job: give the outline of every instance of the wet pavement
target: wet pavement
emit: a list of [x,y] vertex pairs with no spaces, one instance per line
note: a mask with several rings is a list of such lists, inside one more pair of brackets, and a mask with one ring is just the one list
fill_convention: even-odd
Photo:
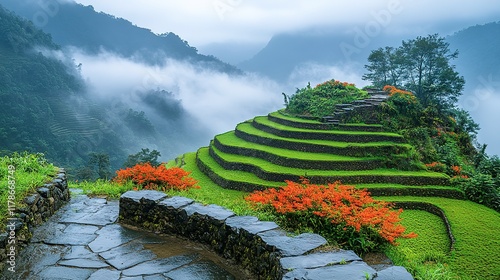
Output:
[[117,221],[119,208],[118,201],[110,201],[100,198],[89,198],[83,195],[73,196],[70,203],[63,207],[44,224],[35,229],[30,245],[23,249],[17,259],[16,272],[3,271],[0,279],[101,279],[105,280],[122,279],[180,279],[212,279],[216,280],[241,279],[248,279],[252,277],[235,266],[228,264],[226,260],[207,250],[204,246],[178,237],[158,235],[118,224]]

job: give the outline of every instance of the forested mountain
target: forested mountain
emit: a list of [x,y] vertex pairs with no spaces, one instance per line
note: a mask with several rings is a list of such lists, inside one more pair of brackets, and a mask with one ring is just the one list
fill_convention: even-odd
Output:
[[[93,154],[106,159],[109,170],[115,170],[122,166],[128,155],[146,147],[160,150],[167,156],[171,156],[187,142],[180,139],[174,143],[173,139],[186,137],[189,118],[182,105],[171,93],[164,90],[145,90],[138,93],[134,108],[130,103],[119,100],[111,103],[98,100],[88,93],[88,88],[81,75],[79,66],[52,41],[50,36],[39,29],[30,22],[17,16],[0,6],[0,154],[25,151],[45,153],[48,159],[58,165],[67,168],[71,176],[76,175],[80,169],[89,167]],[[190,125],[190,131],[196,131],[196,126]],[[152,122],[156,117],[156,123],[156,127]]]
[[177,35],[171,32],[159,35],[155,34],[148,29],[137,27],[127,20],[103,13],[96,12],[92,6],[86,6],[70,1],[11,0],[3,0],[2,4],[8,9],[34,22],[35,25],[51,35],[56,43],[63,46],[74,46],[91,53],[97,53],[103,50],[116,53],[122,56],[138,58],[151,64],[162,63],[166,57],[181,60],[185,60],[199,66],[234,74],[242,72],[232,65],[225,63],[213,56],[199,54],[196,48],[191,46]]
[[497,47],[500,45],[500,22],[494,22],[483,25],[478,25],[467,28],[457,32],[446,39],[450,44],[450,48],[459,50],[459,56],[456,62],[458,71],[466,77],[467,82],[466,86],[471,89],[479,86],[486,81],[497,81],[496,87],[500,81],[500,48]]
[[[326,65],[344,66],[349,65],[355,70],[364,71],[363,67],[367,62],[367,58],[371,51],[380,47],[399,45],[402,40],[412,39],[400,36],[389,36],[382,33],[373,37],[368,36],[358,29],[351,28],[350,32],[344,32],[332,30],[331,32],[319,32],[312,30],[308,30],[301,32],[275,35],[264,48],[248,61],[242,62],[238,66],[244,70],[257,72],[285,82],[296,66],[306,63],[316,63]],[[474,88],[479,82],[477,76],[500,75],[500,49],[496,46],[500,45],[500,22],[469,27],[447,37],[451,50],[459,50],[458,59],[454,61],[458,70],[467,80],[466,88]],[[420,34],[424,36],[428,34]]]
[[278,34],[272,37],[268,44],[250,60],[243,62],[238,65],[242,69],[248,71],[257,72],[279,81],[285,82],[296,68],[308,63],[313,63],[325,65],[346,66],[362,69],[371,50],[390,44],[395,44],[400,43],[401,39],[395,37],[382,35],[375,37],[357,37],[367,35],[358,35],[348,32],[343,32],[334,30],[329,32],[321,32],[313,30],[308,30],[296,33]]

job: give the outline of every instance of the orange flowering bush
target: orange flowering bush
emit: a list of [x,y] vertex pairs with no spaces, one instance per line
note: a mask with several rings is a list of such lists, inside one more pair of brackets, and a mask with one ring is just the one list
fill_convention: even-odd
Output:
[[302,179],[301,183],[286,181],[287,185],[278,189],[269,189],[262,191],[256,191],[245,198],[254,209],[270,212],[275,215],[282,226],[294,230],[311,230],[324,236],[330,240],[335,241],[341,246],[346,246],[360,253],[374,250],[387,243],[396,244],[395,240],[400,237],[407,238],[417,237],[414,233],[405,234],[405,228],[401,225],[399,216],[402,210],[391,210],[391,204],[373,199],[366,190],[359,190],[352,186],[342,185],[338,182],[326,186],[310,184],[308,180]]
[[154,167],[149,163],[141,163],[130,168],[122,169],[116,171],[117,175],[114,179],[115,182],[120,183],[124,183],[127,181],[131,181],[139,187],[139,188],[160,190],[164,191],[168,189],[184,190],[191,187],[197,188],[197,181],[188,175],[191,173],[177,167],[169,168],[167,169],[162,163],[159,167]]
[[431,163],[425,164],[426,168],[429,170],[437,172],[445,172],[447,168],[446,165],[440,162],[433,162]]
[[383,90],[389,92],[389,96],[393,96],[398,94],[411,96],[414,97],[414,96],[411,92],[399,89],[395,87],[390,85],[387,85],[383,87]]

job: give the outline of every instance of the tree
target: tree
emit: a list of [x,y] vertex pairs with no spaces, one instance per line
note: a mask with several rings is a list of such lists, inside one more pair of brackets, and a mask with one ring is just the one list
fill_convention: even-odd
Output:
[[142,148],[141,151],[135,154],[129,155],[125,163],[124,162],[124,167],[132,167],[136,165],[137,164],[145,163],[149,163],[153,166],[156,167],[160,165],[158,161],[158,159],[161,155],[159,151],[155,150],[150,151],[148,148],[143,149]]
[[414,93],[420,101],[424,107],[435,106],[441,109],[454,107],[463,89],[465,82],[464,78],[455,71],[455,66],[450,64],[450,61],[458,57],[458,51],[450,52],[449,45],[443,37],[439,37],[437,33],[426,37],[418,37],[412,40],[403,41],[401,46],[395,49],[390,47],[382,48],[372,51],[368,59],[369,64],[364,67],[370,72],[363,76],[363,79],[372,81],[373,84],[380,87],[385,83],[403,88]]

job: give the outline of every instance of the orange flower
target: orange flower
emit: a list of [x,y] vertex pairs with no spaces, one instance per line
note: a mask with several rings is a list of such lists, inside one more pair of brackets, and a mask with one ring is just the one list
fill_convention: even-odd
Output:
[[138,186],[145,189],[164,190],[171,189],[184,190],[191,187],[198,188],[196,179],[189,177],[190,173],[180,168],[176,167],[167,169],[163,164],[155,168],[148,163],[134,165],[134,167],[123,169],[116,171],[117,175],[113,180],[122,184],[127,181],[131,181]]
[[398,223],[402,220],[398,217],[403,210],[392,210],[390,203],[374,200],[366,190],[361,190],[357,189],[353,186],[341,185],[339,181],[326,186],[320,185],[310,184],[308,180],[302,178],[301,183],[289,181],[285,181],[287,185],[278,189],[269,189],[262,191],[257,191],[252,193],[245,198],[253,208],[263,210],[272,208],[274,213],[283,214],[289,214],[293,213],[305,216],[315,216],[318,218],[327,218],[331,224],[338,225],[344,225],[344,232],[349,226],[358,232],[365,228],[370,228],[375,230],[380,236],[391,244],[395,244],[395,240],[400,237],[407,238],[411,238],[417,236],[413,233],[404,235],[405,228]]

